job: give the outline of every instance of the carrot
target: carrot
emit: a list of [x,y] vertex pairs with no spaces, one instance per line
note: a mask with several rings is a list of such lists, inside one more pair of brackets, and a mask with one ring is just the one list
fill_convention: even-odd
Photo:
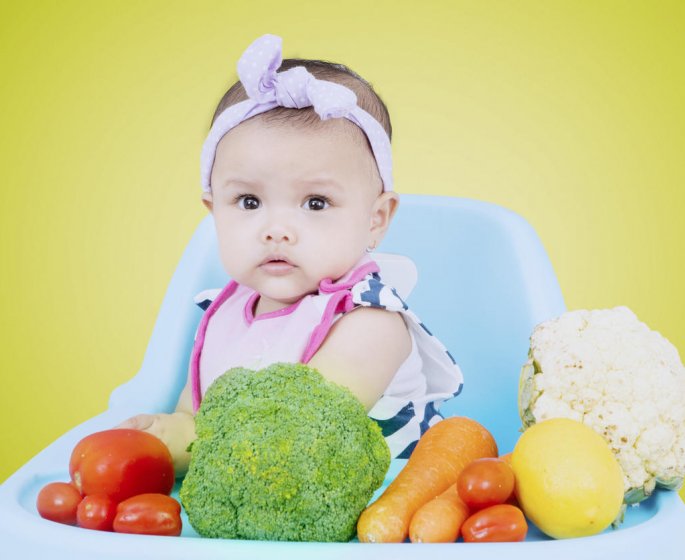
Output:
[[357,524],[358,539],[362,542],[402,542],[407,538],[410,521],[414,513],[423,505],[440,494],[457,481],[458,476],[465,466],[477,458],[497,456],[497,446],[491,434],[480,423],[465,417],[451,417],[437,423],[427,430],[418,443],[405,466],[377,501],[372,504],[362,512]]
[[412,543],[442,543],[455,542],[459,535],[460,528],[469,515],[469,509],[459,496],[456,483],[442,493],[419,508],[412,517],[409,528],[409,537]]

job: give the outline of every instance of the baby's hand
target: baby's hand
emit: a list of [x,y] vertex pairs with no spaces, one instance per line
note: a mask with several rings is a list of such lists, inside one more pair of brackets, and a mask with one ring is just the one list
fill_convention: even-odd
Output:
[[159,438],[168,448],[172,457],[176,476],[183,476],[187,471],[191,455],[187,451],[189,444],[195,439],[194,420],[193,416],[185,412],[176,412],[171,414],[140,414],[130,418],[119,424],[117,428],[135,429],[147,432]]
[[140,414],[126,420],[117,426],[116,428],[123,429],[135,429],[143,431],[148,431],[148,433],[152,433],[158,437],[159,435],[149,430],[152,426],[155,420],[158,415]]

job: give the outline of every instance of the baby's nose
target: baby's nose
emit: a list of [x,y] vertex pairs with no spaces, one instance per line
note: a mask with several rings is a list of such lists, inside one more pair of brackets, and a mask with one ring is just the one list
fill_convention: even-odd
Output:
[[294,229],[281,222],[273,223],[266,227],[263,233],[263,241],[269,243],[286,243],[293,244],[296,240]]

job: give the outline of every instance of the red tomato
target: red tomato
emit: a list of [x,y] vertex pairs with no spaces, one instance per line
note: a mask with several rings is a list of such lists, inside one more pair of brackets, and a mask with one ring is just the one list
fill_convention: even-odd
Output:
[[460,498],[464,501],[471,510],[477,510],[506,502],[513,493],[515,484],[515,476],[511,467],[506,461],[496,458],[483,458],[474,461],[465,467],[458,477],[457,487]]
[[95,530],[106,531],[113,531],[113,524],[117,509],[117,503],[107,496],[103,495],[90,495],[83,498],[77,509],[77,523],[79,527]]
[[72,525],[76,525],[77,521],[77,508],[82,499],[81,495],[76,487],[70,483],[58,482],[54,482],[48,484],[41,489],[37,497],[36,505],[39,515],[46,519],[57,522]]
[[146,493],[157,493],[170,494],[174,484],[174,475],[172,459],[169,450],[161,440],[150,434],[139,430],[127,429],[113,429],[92,434],[81,440],[75,447],[71,456],[69,467],[71,477],[76,487],[85,495],[105,495],[118,502],[135,495]]
[[117,508],[117,514],[114,521],[114,532],[168,536],[179,536],[183,527],[180,515],[181,509],[180,505],[175,499],[163,494],[142,494],[128,499],[120,503]]
[[527,524],[521,509],[508,504],[500,504],[483,509],[472,515],[462,525],[461,532],[465,542],[514,542],[523,541],[527,533]]

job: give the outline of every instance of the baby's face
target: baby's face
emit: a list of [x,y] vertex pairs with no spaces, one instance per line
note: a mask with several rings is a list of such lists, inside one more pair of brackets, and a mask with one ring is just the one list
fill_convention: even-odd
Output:
[[255,289],[261,294],[260,310],[271,311],[288,306],[307,294],[315,292],[323,278],[339,279],[363,256],[368,246],[381,238],[382,207],[392,206],[391,217],[398,197],[393,192],[381,195],[382,185],[372,154],[352,138],[341,119],[326,120],[327,128],[318,131],[290,125],[268,125],[252,118],[224,135],[218,146],[211,177],[212,193],[203,197],[215,220],[222,262],[228,274],[239,283]]

